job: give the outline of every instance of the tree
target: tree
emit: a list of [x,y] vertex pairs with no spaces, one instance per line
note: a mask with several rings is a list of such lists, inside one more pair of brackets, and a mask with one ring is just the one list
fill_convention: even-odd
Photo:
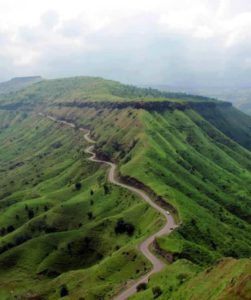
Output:
[[60,290],[60,296],[63,297],[67,296],[69,293],[67,288],[66,285],[63,285]]
[[32,219],[34,217],[34,213],[32,209],[29,209],[28,211],[28,215],[29,219]]
[[129,235],[133,235],[135,229],[134,225],[128,222],[126,222],[122,219],[119,219],[116,224],[114,229],[116,234],[122,233],[126,233],[125,232]]
[[109,188],[107,184],[104,184],[103,187],[104,189],[104,193],[107,194],[109,193]]
[[115,232],[116,234],[120,233],[124,233],[125,231],[125,223],[123,219],[121,219],[117,221],[115,228]]
[[15,229],[13,225],[9,225],[7,228],[7,233],[13,232]]
[[91,220],[93,217],[93,213],[92,212],[88,212],[87,215],[88,215],[88,219]]
[[135,229],[134,225],[133,225],[130,223],[126,223],[125,228],[126,231],[128,235],[131,235],[129,236],[133,235]]
[[80,182],[76,182],[78,183],[75,183],[75,186],[76,190],[80,190],[82,188],[82,184]]
[[158,286],[154,287],[153,286],[152,291],[154,299],[159,297],[162,293],[162,291],[160,287]]
[[1,236],[5,235],[6,231],[6,228],[2,227],[0,230],[0,235],[3,235]]
[[139,284],[138,285],[136,288],[138,293],[139,292],[147,289],[147,284],[143,282]]

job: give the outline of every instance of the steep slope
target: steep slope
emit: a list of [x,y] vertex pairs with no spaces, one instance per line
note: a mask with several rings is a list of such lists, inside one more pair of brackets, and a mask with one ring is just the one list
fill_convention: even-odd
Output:
[[[187,258],[201,264],[207,264],[222,256],[246,257],[250,255],[251,246],[249,237],[250,233],[250,220],[251,212],[250,207],[251,153],[228,138],[193,110],[182,111],[176,110],[162,113],[139,110],[112,110],[98,111],[99,121],[95,118],[95,110],[76,111],[75,120],[80,116],[79,124],[92,127],[98,141],[97,150],[110,159],[118,160],[121,166],[120,171],[123,176],[131,177],[143,183],[177,209],[183,222],[183,224],[172,237],[174,241],[178,240],[179,247],[175,250],[175,256]],[[131,122],[125,123],[125,114],[129,120],[137,120],[133,128],[130,127]],[[74,114],[74,110],[65,115],[64,108],[61,113],[72,119]],[[166,242],[160,241],[162,246],[166,245],[169,252],[169,237]],[[60,111],[56,112],[60,115]]]
[[235,260],[235,259],[228,258],[218,262],[217,264],[205,270],[200,272],[196,266],[186,261],[181,260],[167,267],[165,271],[160,274],[154,276],[150,282],[147,289],[131,298],[136,300],[156,298],[156,295],[160,294],[157,298],[160,300],[168,299],[173,300],[198,300],[196,299],[205,300],[237,300],[250,299],[251,290],[250,277],[251,261],[246,259]]
[[[107,299],[128,279],[139,276],[151,266],[137,252],[135,247],[142,238],[158,228],[163,223],[157,213],[137,197],[121,188],[109,185],[105,180],[106,168],[87,161],[84,152],[85,145],[82,133],[34,115],[1,112],[1,121],[1,198],[0,205],[1,209],[0,226],[1,230],[0,247],[0,299],[12,299],[14,295],[26,299],[58,299],[62,285],[66,284],[73,299],[88,295],[88,300],[105,295]],[[117,222],[122,218],[135,229],[131,234],[116,234],[115,229]]]
[[[120,175],[127,181],[145,189],[160,203],[164,203],[183,224],[169,236],[156,239],[155,252],[174,263],[160,274],[162,294],[178,299],[190,299],[193,284],[199,287],[193,293],[205,298],[213,283],[214,270],[208,278],[208,286],[202,286],[208,273],[205,269],[227,256],[235,257],[226,262],[226,269],[220,264],[213,267],[216,273],[223,269],[218,281],[221,287],[227,283],[213,299],[220,299],[224,293],[231,299],[241,285],[248,295],[248,287],[242,279],[251,275],[249,270],[251,249],[250,234],[251,209],[250,204],[251,160],[250,145],[251,119],[225,103],[195,97],[194,101],[186,96],[178,98],[163,95],[152,90],[135,88],[97,78],[76,78],[67,80],[51,81],[38,83],[4,100],[3,111],[1,115],[0,149],[1,185],[1,227],[5,228],[1,240],[2,253],[0,259],[1,298],[8,299],[8,290],[15,289],[15,294],[26,299],[37,297],[41,299],[58,299],[61,287],[66,284],[70,299],[92,299],[99,298],[109,299],[128,284],[129,279],[140,277],[150,266],[138,253],[137,246],[141,240],[159,227],[162,221],[161,217],[136,197],[118,188],[112,187],[105,183],[105,168],[87,162],[83,149],[85,145],[79,131],[60,126],[34,113],[40,111],[73,122],[79,127],[89,128],[96,143],[95,150],[100,157],[115,161],[119,166]],[[120,217],[135,226],[135,232],[132,236],[115,234],[114,229]],[[235,276],[236,267],[242,271],[236,278],[232,290],[228,285]],[[152,300],[152,292],[149,288],[143,295]],[[154,287],[158,279],[154,277],[148,286]],[[233,275],[225,278],[226,270]],[[169,285],[171,271],[173,284]],[[81,182],[80,191],[75,184]]]
[[[196,265],[189,264],[187,270],[193,278],[199,269],[212,264],[221,257],[230,256],[238,258],[243,257],[250,257],[251,250],[250,237],[251,230],[250,223],[250,183],[251,177],[250,152],[236,143],[203,118],[199,113],[193,110],[181,111],[177,110],[160,113],[141,110],[129,109],[105,110],[65,108],[61,108],[52,112],[60,117],[64,117],[70,120],[74,119],[79,125],[91,127],[98,142],[96,150],[109,159],[113,159],[120,162],[120,171],[122,176],[132,178],[142,183],[166,201],[176,208],[182,221],[182,226],[169,237],[158,239],[157,243],[158,253],[173,260],[185,258],[191,261]],[[245,276],[250,276],[249,267],[245,268]],[[244,265],[248,264],[249,260],[244,260]],[[131,122],[126,120],[134,120],[133,127]]]

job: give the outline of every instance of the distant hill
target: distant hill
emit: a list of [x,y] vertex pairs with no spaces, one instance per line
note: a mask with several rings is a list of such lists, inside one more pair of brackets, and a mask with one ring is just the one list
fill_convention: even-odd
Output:
[[10,80],[5,82],[1,82],[0,85],[0,94],[7,94],[11,92],[15,92],[33,83],[38,82],[42,80],[42,77],[38,76],[31,76],[27,77],[17,77],[13,78]]
[[235,88],[237,87],[181,87],[175,86],[177,87],[166,85],[153,85],[152,87],[160,90],[165,92],[184,93],[194,94],[198,95],[202,95],[206,97],[210,97],[218,99],[224,101],[228,101],[232,103],[236,107],[248,114],[251,115],[251,87]]
[[212,101],[214,100],[203,96],[190,95],[183,93],[178,93],[166,92],[151,88],[142,88],[130,85],[126,85],[116,81],[108,80],[98,77],[92,77],[85,76],[81,77],[77,77],[49,80],[43,80],[35,84],[33,84],[14,94],[2,97],[1,102],[14,102],[18,101],[24,103],[35,103],[70,102],[77,101],[81,102],[92,101],[108,101],[106,100],[117,102],[132,100],[145,101],[175,101],[173,102],[182,101]]

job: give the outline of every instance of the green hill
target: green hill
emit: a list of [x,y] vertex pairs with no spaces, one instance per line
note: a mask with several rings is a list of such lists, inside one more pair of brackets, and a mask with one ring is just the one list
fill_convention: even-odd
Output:
[[60,103],[77,101],[81,102],[92,101],[98,101],[100,102],[109,100],[114,102],[131,100],[158,101],[168,100],[171,101],[207,101],[212,99],[206,97],[189,95],[180,93],[174,93],[162,92],[158,90],[150,88],[141,88],[129,85],[125,85],[118,82],[97,77],[75,77],[71,78],[67,78],[50,80],[43,80],[29,86],[22,90],[7,96],[3,96],[0,98],[1,102],[15,102],[32,105],[36,104],[53,103]]
[[[131,193],[108,183],[106,179],[106,167],[88,161],[83,149],[87,146],[81,131],[57,124],[36,113],[40,112],[73,122],[78,126],[91,129],[92,135],[97,142],[95,151],[101,156],[118,163],[120,175],[125,179],[145,186],[156,199],[164,201],[171,207],[182,224],[169,237],[161,237],[156,241],[155,250],[159,255],[171,257],[173,263],[152,278],[146,291],[136,295],[134,299],[152,299],[152,288],[160,285],[163,300],[167,295],[171,299],[235,299],[241,288],[243,297],[247,297],[250,290],[245,278],[250,278],[251,188],[251,155],[250,151],[251,119],[228,104],[206,98],[180,94],[168,94],[149,89],[141,89],[98,78],[85,77],[38,82],[12,95],[1,97],[0,124],[0,211],[0,299],[11,299],[15,296],[21,299],[59,299],[61,290],[65,286],[69,294],[65,299],[109,299],[120,291],[130,279],[139,277],[151,267],[137,250],[138,243],[160,227],[163,221],[160,215]],[[135,227],[133,235],[115,233],[116,224],[121,218]],[[209,294],[215,288],[217,292]]]
[[43,79],[39,76],[30,76],[28,77],[16,77],[8,81],[0,83],[0,95],[3,94],[8,94],[12,92],[16,92],[34,83],[41,81]]
[[251,292],[250,276],[251,260],[243,259],[238,260],[230,258],[228,258],[218,262],[217,264],[208,268],[204,271],[199,271],[197,267],[188,263],[190,262],[180,260],[167,267],[165,271],[154,276],[150,282],[146,291],[142,292],[131,298],[136,300],[145,299],[152,299],[156,293],[156,288],[161,291],[161,295],[157,298],[161,300],[167,299],[174,300],[198,300],[196,299],[205,300],[211,299],[228,300],[237,300],[248,299]]

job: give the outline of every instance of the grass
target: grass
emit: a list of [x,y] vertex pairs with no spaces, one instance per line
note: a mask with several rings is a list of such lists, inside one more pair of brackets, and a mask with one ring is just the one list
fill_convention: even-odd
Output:
[[[82,136],[79,132],[66,128],[62,128],[50,121],[33,116],[23,118],[15,113],[10,113],[8,120],[12,125],[2,130],[0,135],[2,150],[13,140],[12,152],[1,151],[2,162],[1,166],[3,175],[0,226],[2,233],[0,240],[0,247],[1,251],[0,260],[1,295],[2,299],[9,299],[11,289],[14,294],[27,299],[35,294],[48,299],[58,299],[60,284],[65,281],[69,287],[71,294],[88,295],[88,299],[92,299],[108,290],[110,294],[119,289],[128,280],[133,277],[138,277],[150,267],[149,263],[136,252],[136,246],[141,240],[159,227],[162,223],[156,212],[145,204],[139,198],[123,189],[110,185],[106,181],[107,168],[87,161],[83,150],[86,145]],[[135,225],[135,234],[131,237],[125,234],[116,235],[113,228],[120,217]],[[74,276],[79,272],[84,272],[84,286],[89,286],[89,288],[75,290],[70,288],[79,284],[79,277]],[[95,276],[98,268],[100,275],[107,274],[107,279],[101,280]],[[75,188],[75,182],[81,182],[82,188],[78,192]],[[15,168],[8,167],[17,161],[23,164],[15,164]],[[51,146],[60,141],[60,147]],[[6,114],[4,114],[2,124],[6,122]],[[10,231],[6,229],[10,226],[14,227]],[[98,289],[93,290],[94,284]],[[115,267],[110,267],[111,262]]]
[[251,287],[249,279],[250,267],[250,260],[246,259],[235,260],[235,259],[228,258],[223,260],[202,272],[197,266],[192,264],[185,260],[180,260],[169,266],[161,273],[153,276],[149,282],[147,290],[136,294],[136,295],[129,298],[136,300],[153,298],[153,288],[159,286],[162,292],[158,299],[183,300],[194,300],[198,299],[205,300],[212,300],[216,299],[227,300],[229,299],[234,300],[247,299],[248,295],[250,295]]
[[153,101],[157,102],[164,101],[178,102],[187,101],[215,101],[217,100],[201,96],[195,96],[178,93],[174,93],[162,92],[158,90],[150,88],[141,88],[129,85],[122,84],[116,81],[108,80],[98,77],[90,77],[86,76],[84,77],[77,77],[48,80],[42,80],[14,93],[7,94],[0,97],[0,101],[5,103],[16,102],[24,104],[37,105],[47,103],[59,103],[79,101],[81,102],[92,101],[97,101],[101,102],[106,101],[118,102],[135,100],[140,101]]
[[[151,279],[149,289],[136,295],[134,299],[152,299],[152,287],[160,285],[163,299],[232,299],[241,293],[245,296],[250,292],[246,279],[249,275],[251,246],[250,237],[250,199],[251,189],[250,119],[231,107],[213,106],[196,106],[192,109],[176,109],[159,111],[129,108],[119,109],[107,107],[83,108],[49,105],[59,102],[78,100],[110,101],[144,100],[169,101],[192,101],[188,96],[181,97],[159,94],[153,90],[144,90],[97,78],[75,78],[66,80],[42,81],[2,100],[17,101],[17,97],[28,104],[39,105],[44,112],[73,121],[79,126],[90,128],[92,136],[97,142],[95,149],[97,153],[118,163],[120,175],[136,179],[175,208],[182,223],[171,235],[156,239],[160,249],[172,255],[174,263]],[[162,218],[133,194],[106,182],[107,167],[88,161],[83,149],[87,146],[80,132],[52,122],[31,112],[1,111],[0,116],[0,170],[1,174],[0,189],[0,229],[2,233],[0,240],[0,295],[2,299],[11,299],[11,292],[22,299],[58,299],[61,286],[66,285],[69,292],[68,299],[109,299],[123,288],[127,282],[142,275],[151,267],[137,249],[137,244],[162,225]],[[136,226],[134,236],[115,235],[114,228],[120,217]],[[81,189],[76,190],[75,183],[81,183]],[[194,101],[208,101],[200,98]]]
[[[120,162],[120,172],[125,176],[129,176],[137,179],[174,206],[178,210],[182,223],[179,229],[170,236],[159,238],[158,243],[161,249],[172,253],[175,259],[188,259],[198,267],[202,269],[212,265],[219,259],[226,256],[232,256],[237,258],[250,257],[250,189],[250,152],[226,136],[220,129],[215,127],[209,118],[205,119],[202,115],[195,111],[169,111],[162,113],[131,110],[109,110],[97,112],[93,109],[78,111],[72,109],[66,112],[64,108],[52,111],[60,116],[65,116],[72,120],[73,116],[79,125],[93,127],[93,134],[98,141],[96,149],[110,158]],[[97,113],[100,118],[94,119]],[[229,126],[237,126],[229,122]]]

